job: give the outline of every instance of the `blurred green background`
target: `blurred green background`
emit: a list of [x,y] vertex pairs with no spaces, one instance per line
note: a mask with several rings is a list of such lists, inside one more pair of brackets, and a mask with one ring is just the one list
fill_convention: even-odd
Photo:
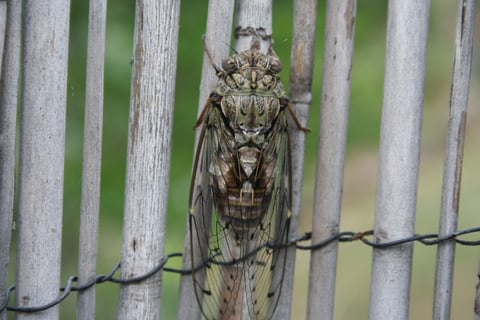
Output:
[[[374,217],[377,156],[382,98],[387,6],[386,0],[359,1],[356,25],[355,52],[352,74],[352,86],[343,208],[341,229],[359,231],[373,228]],[[99,239],[98,273],[107,273],[120,259],[122,232],[123,203],[133,32],[134,0],[118,0],[108,2],[105,69],[105,98],[100,230]],[[434,0],[431,7],[425,94],[425,105],[416,233],[437,233],[441,189],[442,159],[444,150],[454,46],[456,1]],[[165,253],[183,251],[190,174],[193,152],[194,133],[192,126],[196,119],[202,58],[201,37],[205,30],[208,1],[182,0],[181,7],[170,185],[170,194],[168,200],[168,220]],[[78,231],[80,206],[86,45],[88,14],[88,1],[72,0],[67,122],[63,250],[62,255],[62,283],[68,275],[77,274]],[[371,256],[371,250],[360,242],[340,244],[335,311],[335,319],[366,319],[368,314],[368,302]],[[479,66],[475,58],[471,89],[459,228],[478,226],[476,202],[480,188],[480,182],[475,165],[480,162],[479,141],[474,138],[479,132],[478,88]],[[325,11],[325,1],[319,1],[316,41],[316,56],[313,87],[313,97],[309,125],[312,131],[307,138],[307,147],[300,232],[308,231],[311,223],[321,81]],[[431,317],[436,248],[416,244],[415,251],[411,298],[411,319],[425,319]],[[458,319],[470,318],[473,313],[474,288],[477,282],[478,248],[458,247],[457,253],[453,308],[453,318]],[[291,0],[275,0],[273,11],[274,46],[284,65],[282,77],[287,88],[291,39],[293,6]],[[300,319],[305,316],[309,261],[308,252],[298,252],[293,303],[293,314]],[[116,319],[118,285],[107,283],[97,286],[97,319]],[[179,278],[177,274],[163,273],[162,319],[175,319]],[[74,319],[76,295],[72,294],[61,306],[61,319]],[[180,267],[180,260],[168,266]],[[12,276],[15,262],[11,261]]]

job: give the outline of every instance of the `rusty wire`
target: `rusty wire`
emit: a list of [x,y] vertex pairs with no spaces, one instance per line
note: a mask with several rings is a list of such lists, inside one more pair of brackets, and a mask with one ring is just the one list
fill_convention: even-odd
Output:
[[[459,237],[480,232],[480,227],[474,227],[456,231],[448,235],[440,236],[434,233],[428,234],[416,234],[412,236],[387,242],[376,242],[368,239],[368,237],[373,237],[373,230],[358,232],[348,231],[340,232],[319,242],[312,244],[299,244],[302,242],[311,240],[312,236],[312,232],[307,232],[291,240],[287,245],[268,242],[262,244],[239,259],[229,262],[220,262],[215,260],[215,256],[209,259],[208,263],[219,264],[234,264],[253,255],[261,249],[267,247],[275,249],[288,246],[294,246],[300,250],[318,250],[334,242],[347,242],[360,241],[373,248],[380,249],[384,249],[408,243],[419,242],[424,245],[430,246],[437,245],[447,241],[453,241],[459,245],[470,246],[476,246],[480,245],[480,240],[464,240]],[[3,295],[5,301],[0,301],[0,313],[6,310],[15,312],[30,313],[43,311],[59,304],[69,296],[73,292],[82,291],[101,283],[109,282],[126,285],[131,284],[138,283],[147,279],[162,270],[166,272],[176,273],[182,275],[187,275],[192,273],[192,269],[182,269],[166,267],[167,262],[174,258],[179,258],[183,257],[183,253],[179,252],[174,252],[164,256],[158,264],[153,269],[146,273],[136,277],[130,278],[124,278],[114,277],[121,267],[121,263],[117,263],[108,274],[99,274],[89,282],[79,285],[74,285],[78,280],[78,276],[69,276],[64,287],[60,288],[60,293],[57,298],[46,304],[39,306],[28,307],[10,306],[8,304],[11,294],[15,289],[15,285],[9,286]],[[203,268],[204,264],[195,268],[198,269]]]

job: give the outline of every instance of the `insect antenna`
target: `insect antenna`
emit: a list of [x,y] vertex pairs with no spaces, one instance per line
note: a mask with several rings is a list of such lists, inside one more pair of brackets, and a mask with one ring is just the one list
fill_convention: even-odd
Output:
[[238,51],[235,50],[234,47],[233,47],[228,43],[224,41],[224,44],[230,48],[235,54],[238,54]]
[[217,75],[221,74],[223,72],[221,68],[217,66],[217,65],[213,59],[206,45],[205,36],[204,34],[202,37],[202,45],[203,49],[207,56],[211,64],[215,70]]

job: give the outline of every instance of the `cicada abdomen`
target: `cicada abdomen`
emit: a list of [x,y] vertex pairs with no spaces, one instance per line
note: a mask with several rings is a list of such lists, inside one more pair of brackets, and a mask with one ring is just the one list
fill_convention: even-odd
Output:
[[204,110],[196,125],[202,127],[195,158],[190,197],[190,222],[193,278],[195,293],[205,319],[272,319],[280,296],[285,257],[285,250],[281,250],[288,242],[291,195],[291,184],[289,134],[287,119],[288,102],[279,75],[281,68],[280,60],[271,47],[266,54],[260,52],[258,41],[254,41],[250,49],[235,54],[223,61],[221,69],[214,64],[219,79],[215,90],[211,93]]

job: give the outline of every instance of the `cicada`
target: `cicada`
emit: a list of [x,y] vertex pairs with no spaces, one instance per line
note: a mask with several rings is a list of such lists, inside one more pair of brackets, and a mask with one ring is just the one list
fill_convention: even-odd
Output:
[[286,112],[290,112],[299,129],[303,129],[293,113],[279,76],[282,66],[279,58],[270,46],[267,53],[260,52],[259,40],[253,40],[249,50],[235,53],[223,61],[220,68],[214,62],[205,48],[218,77],[216,88],[211,93],[195,126],[201,128],[194,164],[190,195],[190,230],[192,271],[195,294],[205,319],[268,319],[273,317],[280,297],[289,229],[292,192],[291,164],[289,129]]

